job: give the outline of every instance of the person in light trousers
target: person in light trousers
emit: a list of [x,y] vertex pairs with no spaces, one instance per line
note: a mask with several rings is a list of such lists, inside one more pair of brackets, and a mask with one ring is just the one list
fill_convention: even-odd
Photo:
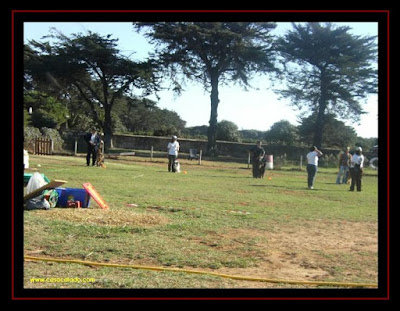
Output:
[[339,164],[339,170],[336,181],[336,184],[346,184],[347,182],[348,177],[349,173],[349,169],[352,156],[349,151],[350,151],[350,147],[347,147],[344,153],[340,155]]
[[318,164],[319,156],[320,158],[323,154],[320,150],[316,149],[318,148],[314,146],[310,148],[310,152],[307,155],[307,159],[308,165],[307,163],[308,183],[308,189],[313,189],[314,187],[314,183],[316,175],[318,168]]
[[168,144],[167,148],[168,154],[168,171],[170,172],[174,172],[173,167],[173,165],[178,156],[178,154],[180,147],[179,143],[177,140],[177,136],[173,135],[171,140]]

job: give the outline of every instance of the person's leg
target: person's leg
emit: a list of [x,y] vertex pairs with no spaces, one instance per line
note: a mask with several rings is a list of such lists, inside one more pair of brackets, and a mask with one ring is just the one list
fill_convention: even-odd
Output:
[[171,158],[171,166],[172,172],[176,172],[175,162],[177,157],[174,155],[172,155]]
[[350,191],[354,191],[355,183],[355,177],[354,168],[350,168],[350,174],[351,180]]
[[311,187],[313,188],[317,172],[318,168],[316,165],[312,165],[313,167],[312,182],[312,183]]
[[358,168],[356,181],[357,191],[361,191],[362,177],[362,172],[360,168],[359,170]]
[[257,161],[254,160],[253,163],[252,170],[253,178],[256,178],[257,177],[257,173],[258,165]]
[[349,167],[348,166],[344,166],[343,173],[342,184],[346,184],[348,179],[348,178]]
[[172,160],[172,156],[170,155],[168,155],[168,172],[171,172],[172,168],[172,162],[173,164]]
[[309,164],[307,165],[308,181],[308,188],[312,188],[314,183],[315,176],[316,170],[316,166],[314,165]]
[[97,157],[97,148],[93,147],[92,150],[92,166],[95,166],[96,161]]
[[86,163],[88,167],[90,164],[91,151],[91,147],[89,145],[88,148],[86,158]]
[[336,184],[340,184],[340,180],[342,176],[344,171],[344,167],[342,166],[340,166],[336,181]]

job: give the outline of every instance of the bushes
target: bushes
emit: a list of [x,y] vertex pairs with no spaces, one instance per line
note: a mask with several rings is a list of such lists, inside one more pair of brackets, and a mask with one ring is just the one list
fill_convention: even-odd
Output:
[[54,151],[62,151],[63,149],[64,140],[61,138],[60,134],[56,129],[48,128],[41,128],[41,132],[45,138],[46,137],[47,137],[53,140],[54,147]]
[[24,127],[24,149],[28,150],[28,152],[33,153],[34,151],[34,144],[35,138],[39,137],[43,136],[42,135],[39,129],[34,127],[29,126],[25,126],[27,127]]
[[[339,153],[336,155],[331,153],[329,154],[324,154],[319,160],[319,167],[330,168],[336,168],[338,167],[339,159]],[[300,167],[300,159],[298,160],[288,160],[286,153],[280,156],[274,156],[274,169],[280,169],[283,167],[291,166]],[[302,164],[304,169],[307,164],[307,160],[306,156],[303,156],[303,162]]]
[[319,160],[319,166],[321,167],[330,168],[334,168],[338,167],[339,163],[339,154],[336,155],[332,154],[324,154]]

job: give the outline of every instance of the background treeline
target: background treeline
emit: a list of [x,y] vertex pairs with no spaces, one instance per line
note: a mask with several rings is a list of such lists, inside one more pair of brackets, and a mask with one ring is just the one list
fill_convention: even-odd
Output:
[[[144,98],[136,98],[124,97],[116,103],[113,113],[113,125],[115,133],[124,133],[154,136],[163,136],[178,135],[185,138],[202,139],[207,140],[208,125],[186,127],[186,123],[176,112],[166,109],[159,108],[154,101]],[[70,130],[80,132],[88,131],[95,124],[84,105],[80,105],[79,101],[75,102],[68,101],[68,105],[73,104],[73,108],[68,109],[62,98],[58,98],[36,91],[25,92],[25,104],[32,108],[32,114],[29,113],[29,109],[25,110],[25,140],[44,134],[58,140],[62,139],[55,133]],[[312,141],[315,119],[311,117],[299,118],[299,125],[294,125],[285,119],[274,123],[266,132],[252,129],[239,129],[235,123],[225,120],[218,122],[217,131],[217,139],[222,141],[243,142],[255,142],[260,140],[266,143],[276,143],[286,145],[301,146],[308,145]],[[343,122],[338,120],[332,115],[328,115],[325,126],[326,140],[326,145],[332,148],[339,148],[358,145],[368,150],[378,143],[378,139],[358,137],[354,129]]]
[[[340,26],[330,23],[292,23],[292,27],[282,36],[271,35],[277,23],[261,22],[159,22],[155,23],[133,23],[133,29],[144,35],[155,48],[151,56],[143,60],[134,60],[123,55],[118,47],[118,39],[109,34],[105,36],[90,31],[67,36],[55,29],[39,41],[31,40],[24,47],[24,114],[25,138],[36,135],[39,128],[42,134],[52,129],[62,134],[71,130],[78,132],[87,131],[95,125],[104,135],[105,149],[112,147],[112,136],[117,133],[128,133],[163,136],[176,135],[189,138],[207,138],[207,154],[217,155],[216,140],[250,142],[260,140],[271,143],[293,146],[311,144],[331,148],[359,145],[367,149],[377,143],[377,139],[366,140],[358,137],[354,129],[342,121],[350,121],[356,125],[365,112],[362,106],[369,95],[377,93],[377,38],[372,36],[358,36],[351,34],[349,26]],[[237,125],[227,120],[218,120],[219,86],[233,83],[245,89],[251,86],[250,81],[257,73],[268,76],[271,81],[278,80],[283,84],[274,92],[289,100],[291,105],[303,113],[298,116],[298,125],[294,125],[285,120],[278,121],[264,132],[250,129],[238,129]],[[208,125],[186,128],[186,122],[176,112],[158,107],[157,103],[147,98],[167,88],[177,94],[184,91],[183,86],[186,80],[199,82],[210,95],[210,119]]]

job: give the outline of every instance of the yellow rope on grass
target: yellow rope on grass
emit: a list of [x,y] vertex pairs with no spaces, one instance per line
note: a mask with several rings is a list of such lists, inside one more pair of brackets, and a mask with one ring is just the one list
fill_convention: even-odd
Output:
[[54,262],[69,263],[73,263],[93,266],[97,266],[121,268],[129,268],[147,270],[157,271],[180,272],[186,273],[207,275],[228,278],[236,280],[255,281],[259,282],[292,284],[303,285],[331,286],[344,287],[364,287],[377,288],[377,284],[367,283],[336,282],[310,281],[299,281],[291,280],[273,279],[249,277],[244,276],[232,275],[223,274],[205,271],[195,270],[176,268],[170,268],[151,266],[144,266],[124,264],[117,264],[96,262],[79,260],[58,258],[35,257],[26,255],[24,258],[26,260],[41,261]]

